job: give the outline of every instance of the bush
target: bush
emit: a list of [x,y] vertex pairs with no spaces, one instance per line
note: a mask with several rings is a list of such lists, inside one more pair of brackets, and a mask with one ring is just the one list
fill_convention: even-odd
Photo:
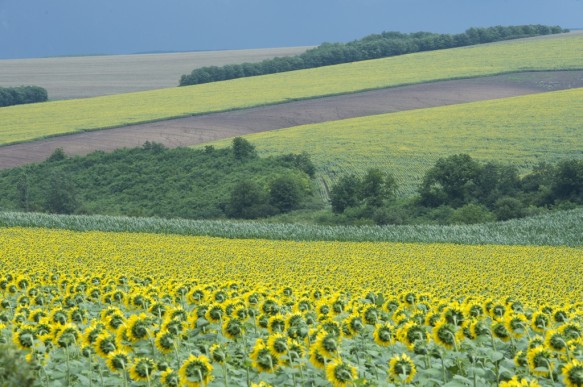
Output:
[[454,211],[451,217],[451,222],[457,224],[468,224],[485,223],[490,222],[495,220],[494,215],[485,207],[481,205],[475,204],[468,204]]
[[4,88],[0,87],[0,107],[3,107],[15,105],[33,103],[48,101],[48,94],[45,89],[37,86],[19,86],[21,87]]
[[502,221],[511,219],[524,217],[526,214],[525,206],[521,201],[515,198],[509,197],[504,197],[497,200],[494,206],[494,213],[497,219]]

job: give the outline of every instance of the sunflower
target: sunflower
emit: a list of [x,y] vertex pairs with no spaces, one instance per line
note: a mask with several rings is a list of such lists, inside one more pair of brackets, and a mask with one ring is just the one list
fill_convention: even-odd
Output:
[[82,336],[82,344],[85,346],[91,346],[96,340],[98,335],[102,333],[105,329],[105,325],[101,322],[93,321],[91,325],[86,328]]
[[573,359],[573,360],[566,364],[562,371],[563,381],[567,387],[583,387],[583,362],[577,359]]
[[242,322],[246,321],[249,316],[248,309],[244,306],[246,305],[239,305],[235,306],[232,312],[232,316]]
[[500,383],[499,387],[540,387],[540,385],[536,379],[529,381],[526,378],[518,379],[518,376],[514,376],[509,380],[500,382]]
[[140,340],[145,339],[149,336],[150,320],[145,313],[142,313],[138,315],[133,315],[127,320],[126,325],[127,329],[126,332],[128,340],[132,342],[136,342]]
[[66,323],[61,329],[55,336],[54,343],[62,348],[69,347],[77,343],[80,339],[80,334],[77,328],[77,326],[71,323]]
[[318,348],[318,352],[324,356],[328,358],[335,358],[339,356],[339,353],[338,353],[340,345],[339,340],[340,338],[336,334],[324,331],[320,331],[317,335],[314,345]]
[[544,332],[550,325],[551,321],[549,315],[543,312],[539,311],[538,311],[534,313],[533,313],[532,317],[531,324],[533,330],[539,333],[544,333]]
[[553,329],[547,331],[545,335],[545,340],[544,342],[547,348],[549,348],[557,352],[566,352],[567,348],[567,340],[562,333],[557,330]]
[[107,357],[106,364],[109,369],[114,373],[118,372],[122,372],[126,370],[129,363],[129,359],[127,353],[122,350],[115,350],[117,351],[110,352]]
[[241,321],[235,318],[230,318],[223,322],[222,327],[222,331],[225,337],[229,339],[234,340],[242,336],[244,332],[243,325]]
[[351,334],[349,337],[353,336],[363,331],[364,329],[364,323],[362,317],[357,313],[353,313],[350,315],[344,320],[347,328]]
[[212,360],[217,363],[222,364],[226,363],[225,362],[226,356],[225,350],[222,345],[215,343],[214,342],[209,349],[209,353]]
[[326,376],[331,385],[335,387],[345,387],[349,383],[358,378],[357,368],[348,364],[344,363],[339,359],[330,362],[326,367]]
[[412,349],[414,346],[415,342],[420,341],[425,342],[429,342],[429,333],[427,332],[425,327],[415,323],[416,322],[409,321],[402,326],[398,331],[397,336],[400,342]]
[[310,350],[310,357],[309,359],[313,366],[319,369],[320,369],[324,370],[326,366],[326,358],[321,354],[316,346],[313,346]]
[[496,321],[492,327],[492,334],[499,339],[504,342],[510,341],[511,337],[511,333],[507,328],[504,322],[505,321]]
[[272,316],[268,319],[267,326],[268,331],[272,334],[280,332],[284,332],[286,324],[286,323],[285,319],[283,315],[278,313]]
[[191,354],[183,363],[178,372],[180,383],[182,386],[195,387],[208,384],[213,378],[212,373],[213,367],[205,355],[195,356]]
[[266,344],[268,348],[275,356],[280,357],[286,354],[288,351],[291,340],[284,334],[280,333],[275,333],[277,334],[270,335],[268,339]]
[[456,303],[455,303],[443,311],[443,316],[447,322],[447,323],[452,324],[458,327],[462,325],[465,319],[464,313],[461,307]]
[[523,314],[519,313],[510,313],[505,316],[503,321],[507,329],[514,338],[520,338],[526,333],[526,329],[528,325],[528,320]]
[[167,330],[163,329],[157,333],[155,340],[155,346],[161,353],[166,354],[171,353],[174,349],[176,336],[172,333]]
[[377,324],[373,333],[373,338],[376,343],[381,346],[388,346],[394,344],[395,340],[394,338],[395,330],[394,326],[388,322],[383,324]]
[[252,366],[260,372],[274,372],[278,368],[279,364],[279,360],[270,350],[265,344],[262,339],[257,339],[257,340],[253,349],[249,356],[252,360]]
[[160,375],[160,380],[163,386],[174,387],[179,387],[179,377],[178,373],[170,368],[165,369]]
[[32,347],[37,336],[36,331],[32,326],[26,326],[19,329],[13,336],[13,342],[18,348],[23,350],[32,348]]
[[225,313],[224,309],[222,305],[218,303],[215,303],[210,305],[206,311],[205,316],[204,316],[206,320],[212,323],[217,323],[221,322],[225,314]]
[[138,382],[146,381],[150,381],[152,376],[156,369],[156,364],[152,359],[146,358],[141,358],[137,357],[139,358],[135,358],[129,370],[129,375],[132,380]]
[[117,349],[115,336],[108,332],[103,332],[98,335],[93,343],[93,347],[98,355],[103,358],[108,358],[109,353],[113,352]]
[[[534,374],[540,376],[547,377],[554,369],[555,361],[554,361],[552,352],[546,348],[542,346],[538,346],[527,351],[527,361],[530,371]],[[545,371],[536,370],[544,367]]]
[[453,349],[456,345],[456,326],[444,319],[439,321],[433,329],[433,338],[436,343],[444,347],[449,350]]
[[396,355],[390,359],[389,364],[389,375],[392,381],[404,383],[410,383],[413,379],[416,373],[416,369],[415,365],[409,356],[403,354],[400,356]]

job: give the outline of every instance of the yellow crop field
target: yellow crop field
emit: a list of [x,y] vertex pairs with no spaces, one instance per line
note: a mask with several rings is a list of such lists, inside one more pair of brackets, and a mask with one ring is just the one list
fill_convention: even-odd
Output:
[[134,123],[283,102],[291,100],[346,93],[379,88],[438,80],[489,75],[516,71],[566,69],[583,69],[583,33],[514,41],[406,55],[395,57],[243,79],[179,88],[173,88],[77,100],[49,102],[40,104],[8,107],[0,109],[0,144],[20,142],[53,135],[124,125]]
[[[446,157],[453,154],[466,153],[481,161],[496,161],[517,165],[523,172],[540,162],[556,162],[562,159],[583,157],[583,88],[434,108],[393,113],[295,127],[245,136],[265,155],[307,151],[318,168],[320,176],[327,181],[333,181],[341,175],[351,173],[364,174],[367,168],[378,167],[394,173],[403,194],[410,194],[415,190],[426,170],[430,168],[439,157]],[[214,143],[218,146],[228,145],[229,139]]]
[[226,385],[269,386],[319,385],[348,386],[413,385],[434,386],[460,380],[475,385],[515,385],[522,380],[529,385],[580,385],[583,355],[582,250],[559,247],[331,242],[304,242],[226,239],[219,238],[15,228],[4,228],[0,234],[0,341],[11,341],[36,368],[39,385],[122,385],[207,386]]

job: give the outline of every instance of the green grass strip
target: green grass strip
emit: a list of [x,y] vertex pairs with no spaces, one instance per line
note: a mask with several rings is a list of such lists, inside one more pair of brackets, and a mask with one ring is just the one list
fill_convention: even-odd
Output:
[[99,216],[74,216],[31,213],[0,212],[0,227],[33,227],[87,231],[138,232],[222,237],[236,239],[257,239],[311,241],[354,241],[432,243],[452,243],[476,245],[485,244],[512,245],[528,245],[583,246],[583,230],[580,223],[583,218],[583,209],[576,209],[503,222],[474,225],[441,226],[435,225],[400,226],[363,226],[357,227],[335,226],[322,226],[299,224],[273,224],[254,222],[240,222],[216,220],[188,220]]

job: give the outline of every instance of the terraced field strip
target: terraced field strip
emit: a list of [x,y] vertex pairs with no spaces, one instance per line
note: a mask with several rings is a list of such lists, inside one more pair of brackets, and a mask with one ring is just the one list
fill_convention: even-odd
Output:
[[[295,127],[245,136],[265,155],[307,151],[318,167],[318,173],[322,179],[333,182],[341,175],[351,173],[363,174],[368,168],[377,167],[390,171],[395,175],[402,194],[407,195],[414,192],[425,172],[438,158],[460,153],[467,153],[479,160],[488,161],[492,160],[515,165],[523,171],[541,162],[554,162],[568,158],[583,158],[583,88],[464,104],[379,115]],[[229,145],[229,139],[211,143],[217,146]]]
[[174,88],[78,100],[58,101],[32,105],[23,105],[5,108],[0,111],[0,144],[8,144],[79,131],[100,129],[183,116],[251,107],[335,94],[352,93],[358,91],[455,78],[465,78],[519,71],[540,70],[583,69],[583,34],[570,34],[544,39],[529,39],[407,55],[402,56],[243,79],[179,88]]
[[[226,112],[202,115],[115,128],[109,130],[77,133],[0,147],[0,169],[14,167],[47,159],[58,148],[62,148],[68,155],[83,155],[96,150],[109,151],[122,147],[137,147],[148,141],[162,143],[169,147],[188,146],[241,135],[308,124],[384,113],[520,95],[577,87],[583,87],[583,71],[554,71],[550,72],[537,72],[515,73],[489,77],[444,81],[390,88],[350,94]],[[323,193],[326,197],[325,188],[322,184]]]
[[177,86],[181,75],[189,73],[195,68],[210,66],[218,66],[248,62],[252,63],[275,57],[301,54],[309,47],[277,48],[172,53],[123,55],[66,57],[0,60],[0,86],[38,85],[47,89],[50,99],[54,100],[91,97],[149,90]]

